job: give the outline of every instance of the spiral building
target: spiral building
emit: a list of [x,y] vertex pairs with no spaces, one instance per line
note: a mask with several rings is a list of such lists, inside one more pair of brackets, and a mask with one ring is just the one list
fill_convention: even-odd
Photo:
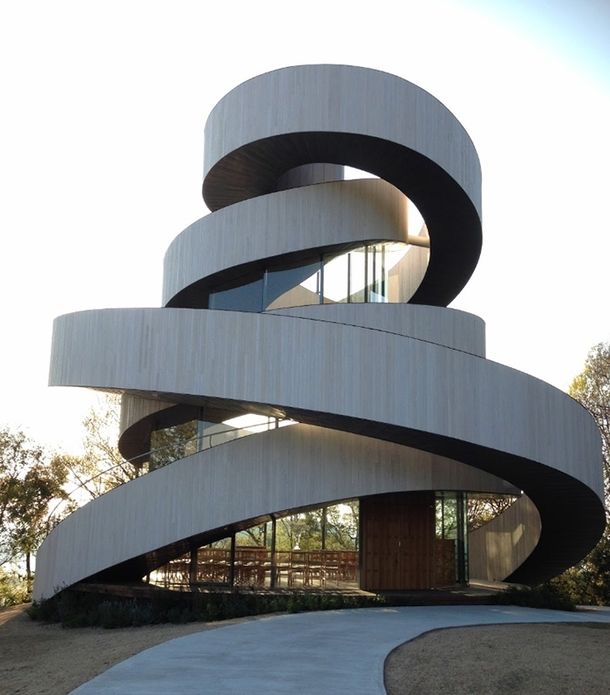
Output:
[[[440,102],[417,86],[390,74],[350,66],[315,65],[279,69],[245,82],[226,95],[211,112],[206,125],[203,197],[211,212],[182,232],[170,245],[164,261],[163,308],[94,310],[61,316],[54,323],[50,385],[86,387],[122,393],[120,453],[150,472],[103,495],[66,518],[44,541],[37,558],[35,598],[47,597],[79,582],[135,582],[183,558],[191,585],[214,579],[201,568],[214,557],[200,550],[230,538],[221,582],[235,584],[250,566],[245,583],[266,586],[330,582],[338,577],[340,557],[323,550],[307,563],[294,555],[278,560],[275,524],[285,516],[357,499],[360,516],[355,581],[366,590],[424,589],[479,578],[534,583],[553,576],[581,559],[595,545],[604,527],[600,438],[591,417],[576,401],[544,382],[485,358],[484,323],[476,316],[446,308],[466,284],[477,263],[481,246],[481,175],[477,154],[464,128]],[[468,534],[465,522],[467,498],[479,495],[510,496],[514,501],[492,520]],[[155,460],[155,438],[175,443],[177,431],[193,435],[166,466]],[[256,525],[265,529],[264,543],[239,559],[235,535]],[[343,180],[344,165],[369,172],[378,178]],[[451,510],[452,532],[444,532],[444,513]],[[416,208],[426,224],[414,223]]]

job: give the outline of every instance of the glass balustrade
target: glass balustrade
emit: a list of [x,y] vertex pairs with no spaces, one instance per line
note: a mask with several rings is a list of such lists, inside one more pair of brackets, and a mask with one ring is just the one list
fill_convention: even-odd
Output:
[[193,420],[183,424],[153,431],[151,435],[151,449],[149,459],[149,470],[153,470],[201,451],[250,435],[295,424],[295,421],[285,418],[270,417],[249,413],[217,423],[200,420]]

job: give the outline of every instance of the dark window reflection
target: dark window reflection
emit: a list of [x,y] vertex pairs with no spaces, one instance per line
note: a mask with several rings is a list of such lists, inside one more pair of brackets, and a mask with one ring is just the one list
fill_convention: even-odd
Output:
[[254,312],[259,312],[263,311],[263,278],[261,277],[249,283],[235,287],[210,293],[208,305],[210,309],[231,310]]
[[321,266],[320,260],[309,264],[295,267],[275,270],[268,270],[265,274],[264,307],[271,309],[294,306],[316,304],[320,302],[320,288]]

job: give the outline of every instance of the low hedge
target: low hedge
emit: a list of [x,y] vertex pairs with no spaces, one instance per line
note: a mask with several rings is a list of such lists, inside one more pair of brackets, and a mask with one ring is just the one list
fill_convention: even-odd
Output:
[[107,629],[165,623],[185,623],[199,621],[209,622],[276,612],[296,613],[301,612],[378,606],[383,603],[382,598],[336,594],[260,594],[235,592],[225,593],[201,593],[169,595],[165,594],[151,598],[127,598],[102,596],[97,594],[65,590],[52,598],[33,604],[28,611],[31,618],[45,622],[58,623],[65,627],[99,626]]

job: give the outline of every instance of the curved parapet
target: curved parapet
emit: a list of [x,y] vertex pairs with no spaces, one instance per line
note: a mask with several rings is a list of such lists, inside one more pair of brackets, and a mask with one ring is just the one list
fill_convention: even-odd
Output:
[[383,331],[469,353],[481,357],[485,357],[485,325],[480,317],[457,310],[416,305],[392,304],[336,304],[332,305],[313,305],[280,309],[275,309],[272,313],[302,318],[344,324]]
[[[211,431],[245,413],[275,418],[276,429],[208,449],[143,476],[91,503],[58,525],[39,552],[35,594],[39,598],[83,579],[134,580],[174,557],[270,516],[353,498],[363,499],[367,521],[361,562],[377,563],[374,538],[386,537],[382,516],[390,509],[426,537],[425,578],[434,561],[434,494],[478,492],[525,494],[537,511],[529,515],[528,544],[519,546],[518,560],[502,559],[513,580],[528,584],[554,575],[583,557],[599,538],[604,525],[599,436],[589,414],[568,396],[539,380],[485,359],[484,323],[479,317],[445,308],[473,273],[481,247],[480,167],[469,136],[449,111],[427,92],[397,77],[361,68],[322,65],[291,68],[263,75],[239,86],[218,103],[207,121],[204,196],[213,212],[185,229],[165,255],[163,308],[90,311],[60,317],[55,321],[50,376],[51,385],[91,387],[123,393],[120,451],[139,464],[147,459],[155,431],[186,424]],[[371,172],[384,180],[339,181],[344,163]],[[408,564],[400,537],[383,552],[393,566]],[[426,223],[422,229],[409,229],[409,205],[414,202]],[[417,511],[405,512],[406,493],[420,494]],[[279,429],[279,418],[302,423]],[[395,495],[388,507],[378,495]],[[383,571],[374,580],[383,587]]]
[[486,581],[502,581],[513,574],[534,550],[540,539],[541,527],[540,514],[528,496],[524,495],[519,498],[503,512],[487,523],[471,532],[468,539],[469,569],[470,578]]

